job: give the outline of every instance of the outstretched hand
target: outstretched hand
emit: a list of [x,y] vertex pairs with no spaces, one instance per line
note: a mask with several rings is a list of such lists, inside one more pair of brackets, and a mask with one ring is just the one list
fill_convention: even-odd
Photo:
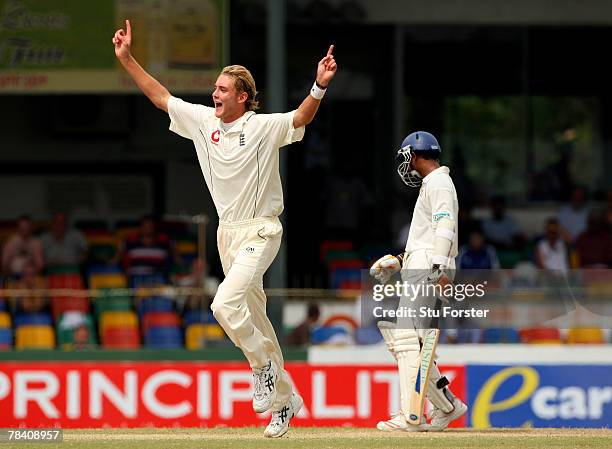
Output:
[[331,81],[335,75],[337,70],[337,65],[333,55],[334,45],[330,45],[326,56],[319,61],[317,69],[316,82],[325,89]]
[[126,30],[121,29],[117,30],[112,40],[115,47],[115,53],[118,59],[122,59],[130,57],[131,39],[131,26],[129,20],[126,20]]

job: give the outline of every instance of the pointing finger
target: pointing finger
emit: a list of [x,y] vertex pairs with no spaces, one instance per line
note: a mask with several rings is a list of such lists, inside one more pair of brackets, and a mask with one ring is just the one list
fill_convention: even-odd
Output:
[[131,36],[131,25],[129,20],[127,18],[126,21],[126,28],[128,36]]
[[331,56],[334,48],[334,47],[333,43],[329,48],[326,56],[328,57]]

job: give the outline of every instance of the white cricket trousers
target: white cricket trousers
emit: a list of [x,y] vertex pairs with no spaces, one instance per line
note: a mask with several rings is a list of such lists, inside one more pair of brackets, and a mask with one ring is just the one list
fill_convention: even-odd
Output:
[[219,287],[211,306],[214,316],[235,345],[241,349],[252,368],[261,368],[266,366],[269,359],[274,362],[278,370],[277,397],[271,410],[279,410],[291,399],[292,389],[288,375],[284,369],[284,359],[273,327],[266,313],[266,304],[267,300],[263,287],[263,275],[276,257],[281,244],[282,226],[278,217],[272,218],[259,218],[237,222],[220,222],[217,234],[218,248],[225,277]]

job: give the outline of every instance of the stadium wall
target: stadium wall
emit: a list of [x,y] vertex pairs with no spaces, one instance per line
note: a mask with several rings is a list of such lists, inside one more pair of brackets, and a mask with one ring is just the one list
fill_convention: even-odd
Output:
[[[42,360],[39,352],[35,360],[18,360],[4,360],[0,368],[0,406],[2,427],[44,427],[59,426],[67,428],[92,427],[207,427],[223,425],[263,425],[270,416],[253,414],[251,407],[251,371],[246,363],[227,360],[201,360],[205,353],[198,354],[199,360],[187,351],[170,351],[166,353],[148,353],[147,360],[99,360],[101,352],[79,353],[80,360]],[[452,383],[453,391],[470,405],[470,413],[453,425],[461,427],[609,427],[612,422],[612,386],[609,374],[612,367],[612,349],[608,347],[500,346],[473,345],[468,347],[441,346],[441,358],[448,362],[440,368]],[[305,398],[305,407],[294,424],[298,426],[346,426],[369,427],[399,408],[399,385],[395,367],[383,346],[371,348],[312,348],[307,361],[288,361],[287,366],[295,388]],[[223,358],[237,358],[235,354]]]

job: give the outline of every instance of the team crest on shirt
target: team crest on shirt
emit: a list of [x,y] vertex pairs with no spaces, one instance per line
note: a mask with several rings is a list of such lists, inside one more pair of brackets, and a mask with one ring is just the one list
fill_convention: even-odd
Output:
[[218,143],[220,139],[220,132],[218,129],[211,134],[211,139],[214,144]]

